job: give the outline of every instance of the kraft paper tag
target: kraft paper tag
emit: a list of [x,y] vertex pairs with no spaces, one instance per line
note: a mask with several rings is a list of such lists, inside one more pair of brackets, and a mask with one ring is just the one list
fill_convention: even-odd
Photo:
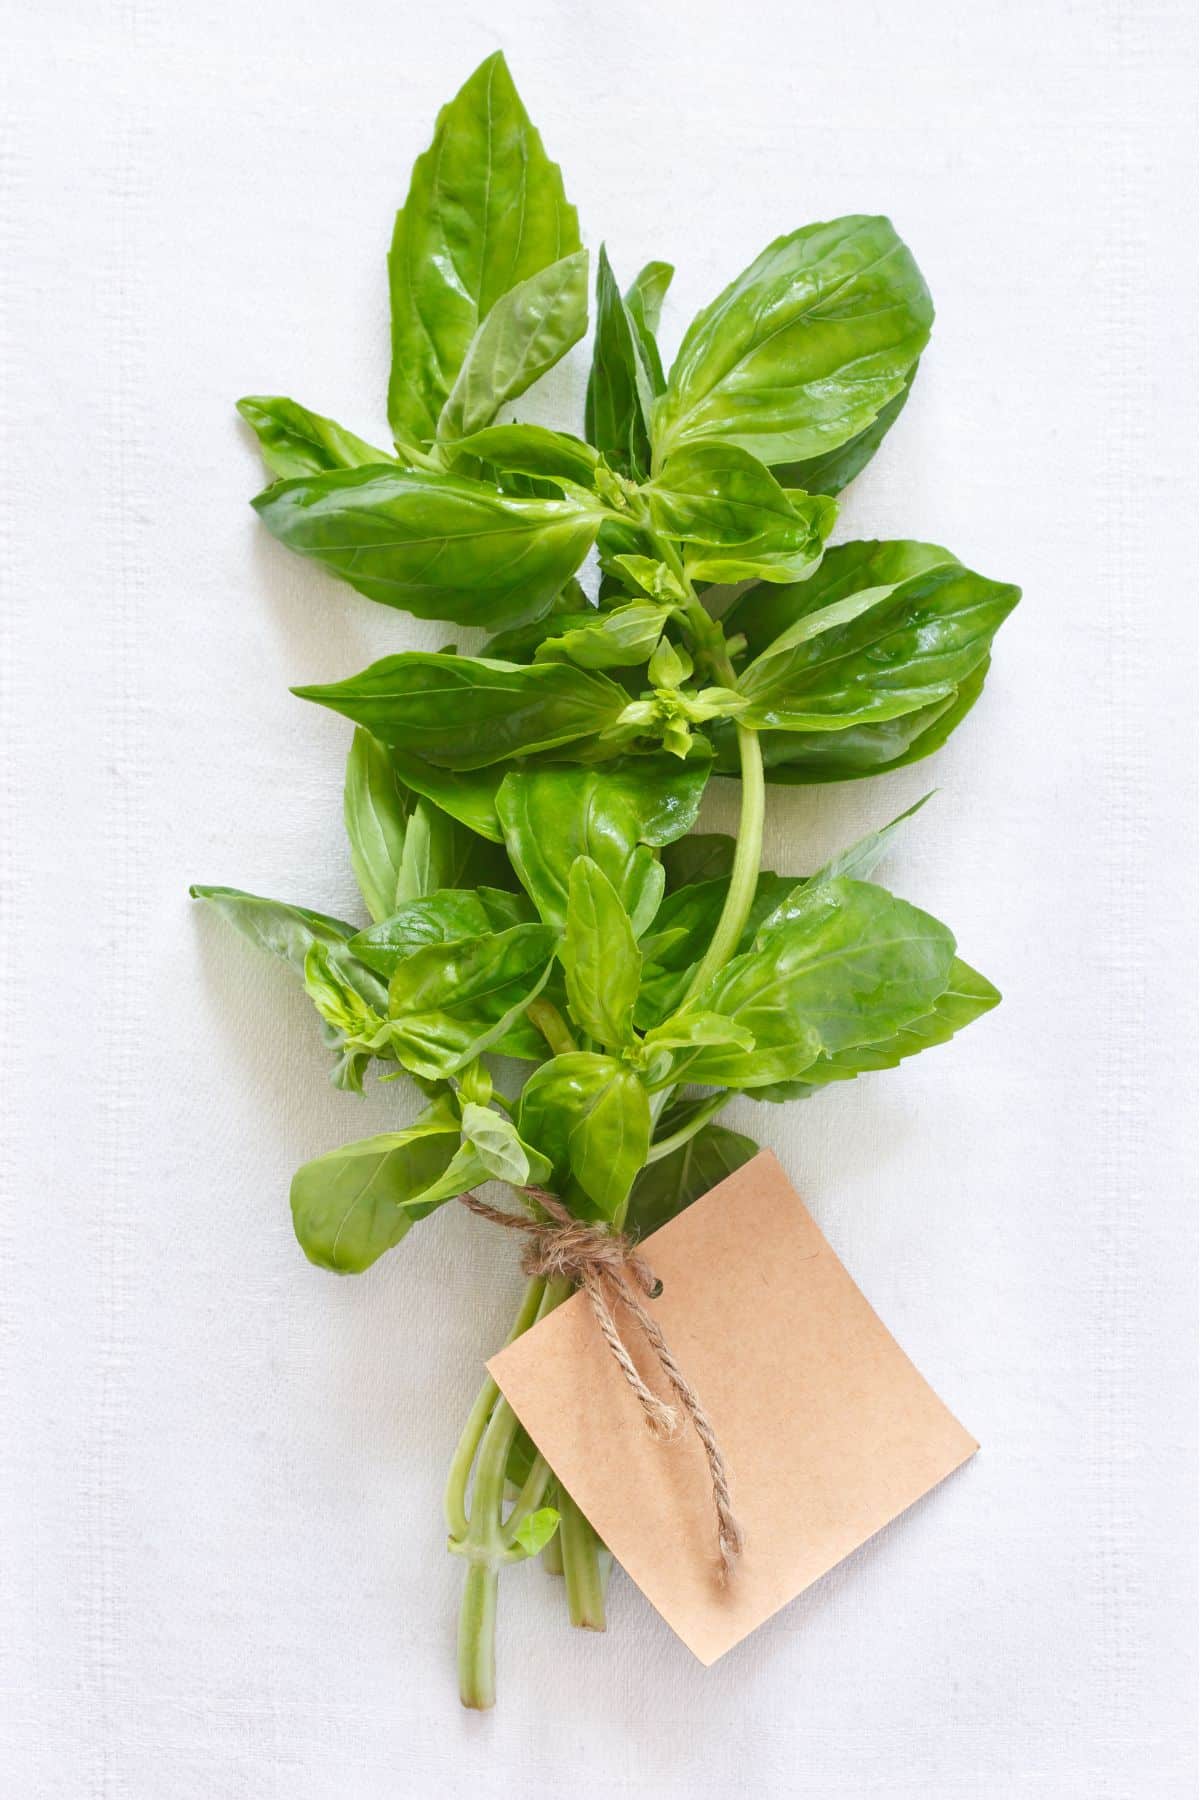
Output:
[[[647,1239],[640,1247],[664,1290],[650,1306],[711,1419],[730,1472],[734,1507],[747,1536],[745,1551],[729,1584],[719,1583],[712,1497],[704,1455],[686,1420],[671,1439],[655,1438],[604,1342],[586,1297],[579,1293],[489,1361],[490,1371],[538,1448],[623,1567],[697,1658],[707,1666],[962,1464],[978,1449],[891,1337],[820,1232],[772,1154],[765,1150]],[[654,1391],[672,1397],[634,1322],[618,1307],[617,1323],[641,1373]]]

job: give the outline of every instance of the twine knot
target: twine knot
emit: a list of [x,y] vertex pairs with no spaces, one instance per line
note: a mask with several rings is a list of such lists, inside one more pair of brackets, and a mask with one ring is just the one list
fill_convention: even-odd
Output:
[[662,1284],[628,1237],[575,1218],[558,1197],[533,1186],[523,1190],[544,1216],[514,1214],[487,1204],[469,1191],[458,1197],[470,1211],[504,1228],[521,1231],[527,1240],[521,1259],[522,1270],[531,1277],[567,1278],[587,1294],[594,1316],[611,1353],[640,1406],[649,1428],[656,1435],[672,1435],[679,1425],[676,1410],[653,1392],[642,1378],[619,1332],[612,1305],[619,1301],[634,1318],[705,1453],[712,1487],[722,1579],[731,1575],[744,1542],[742,1529],[733,1511],[726,1465],[714,1432],[697,1393],[678,1366],[656,1319],[643,1302],[662,1293]]

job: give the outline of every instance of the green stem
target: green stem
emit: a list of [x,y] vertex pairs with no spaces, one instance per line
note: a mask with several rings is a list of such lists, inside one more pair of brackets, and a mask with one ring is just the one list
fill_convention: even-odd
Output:
[[605,1582],[601,1564],[602,1546],[593,1528],[566,1491],[560,1491],[560,1534],[562,1541],[562,1558],[569,1616],[572,1626],[597,1631],[606,1630],[605,1599]]
[[482,1561],[469,1564],[464,1585],[460,1614],[458,1641],[458,1661],[460,1698],[464,1707],[485,1711],[495,1705],[495,1629],[498,1593],[498,1569],[494,1563]]
[[648,1165],[669,1155],[692,1138],[731,1101],[734,1095],[726,1090],[714,1095],[700,1107],[686,1125],[668,1137],[651,1143],[646,1159]]
[[705,955],[697,967],[684,997],[685,1001],[701,991],[736,951],[752,907],[760,872],[765,805],[765,778],[758,733],[740,723],[736,725],[742,781],[741,815],[729,887],[720,918]]
[[[499,1395],[495,1382],[489,1376],[482,1385],[457,1445],[447,1478],[444,1501],[448,1530],[453,1539],[462,1539],[467,1535],[466,1490],[475,1456]],[[538,1314],[545,1288],[544,1280],[536,1278],[528,1283],[507,1341],[511,1341],[529,1328]]]

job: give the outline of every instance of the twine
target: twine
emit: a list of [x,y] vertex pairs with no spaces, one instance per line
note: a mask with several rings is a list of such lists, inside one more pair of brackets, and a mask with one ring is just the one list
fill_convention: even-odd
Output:
[[458,1197],[472,1212],[504,1228],[523,1232],[529,1238],[520,1263],[527,1276],[569,1279],[587,1294],[594,1315],[612,1356],[640,1406],[650,1430],[656,1435],[672,1435],[678,1424],[677,1412],[647,1387],[621,1337],[610,1301],[620,1301],[637,1323],[704,1450],[712,1487],[722,1579],[730,1577],[743,1547],[743,1531],[733,1511],[726,1465],[712,1426],[697,1393],[679,1367],[656,1320],[640,1297],[656,1298],[663,1288],[630,1239],[575,1218],[557,1197],[533,1186],[524,1190],[546,1216],[542,1218],[514,1214],[489,1205],[469,1191]]

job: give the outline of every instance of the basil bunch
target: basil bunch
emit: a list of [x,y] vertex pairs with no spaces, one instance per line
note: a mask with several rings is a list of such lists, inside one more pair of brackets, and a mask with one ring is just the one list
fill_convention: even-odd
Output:
[[[490,633],[477,651],[400,652],[339,683],[296,690],[355,722],[345,782],[345,826],[369,925],[223,888],[192,889],[257,944],[288,963],[314,1003],[339,1086],[360,1092],[369,1066],[416,1081],[429,1102],[414,1124],[338,1148],[299,1169],[291,1191],[296,1234],[312,1261],[343,1273],[364,1270],[436,1207],[487,1180],[552,1188],[577,1215],[637,1234],[663,1222],[754,1152],[752,1141],[713,1122],[733,1094],[780,1102],[888,1066],[946,1039],[997,1002],[996,990],[958,957],[948,928],[869,879],[899,820],[812,873],[761,870],[765,784],[848,780],[903,766],[936,750],[979,697],[993,636],[1019,591],[968,570],[946,549],[912,541],[827,544],[842,488],[865,466],[902,410],[932,326],[932,303],[915,261],[885,218],[852,216],[780,236],[693,321],[668,372],[655,337],[671,267],[652,262],[623,291],[601,250],[585,437],[509,421],[509,407],[586,333],[589,279],[575,212],[498,54],[484,63],[441,114],[396,223],[389,260],[393,359],[387,406],[394,449],[380,449],[287,398],[241,401],[274,482],[253,503],[270,532],[376,601]],[[572,1619],[603,1624],[602,1548],[488,1381],[468,1418],[447,1486],[450,1547],[467,1559],[459,1667],[465,1703],[491,1704],[497,1571],[542,1549],[563,1567]],[[741,780],[737,839],[691,832],[713,775]],[[513,1330],[520,1332],[563,1297],[562,1283],[531,1282]],[[602,573],[597,601],[575,579],[594,546]]]

